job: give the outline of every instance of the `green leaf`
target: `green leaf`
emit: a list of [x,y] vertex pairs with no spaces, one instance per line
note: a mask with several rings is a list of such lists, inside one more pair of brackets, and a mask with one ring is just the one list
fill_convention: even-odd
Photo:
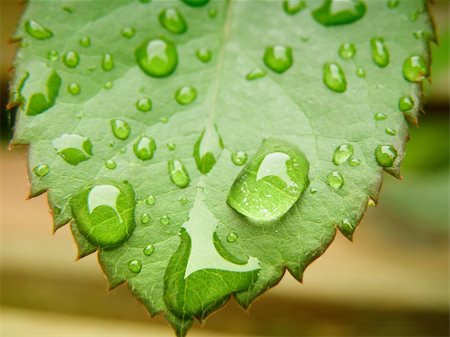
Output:
[[125,282],[153,316],[163,312],[180,336],[186,333],[195,318],[202,320],[233,296],[244,307],[280,280],[286,269],[300,281],[306,267],[324,252],[335,236],[337,227],[350,239],[368,204],[377,199],[383,170],[399,177],[407,133],[406,117],[416,122],[420,104],[421,82],[428,74],[428,38],[434,36],[423,1],[264,1],[97,1],[45,2],[34,0],[29,3],[18,30],[23,45],[17,55],[15,78],[12,85],[13,103],[20,103],[14,144],[31,144],[29,159],[32,196],[47,191],[56,229],[69,222],[81,257],[96,251],[111,288]]

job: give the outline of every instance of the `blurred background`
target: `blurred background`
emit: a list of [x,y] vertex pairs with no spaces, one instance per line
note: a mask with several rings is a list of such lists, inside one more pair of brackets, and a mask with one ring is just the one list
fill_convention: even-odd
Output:
[[[223,309],[209,318],[203,326],[196,324],[189,336],[449,336],[449,180],[449,1],[443,0],[432,5],[440,45],[432,45],[433,67],[433,83],[426,86],[426,102],[419,129],[411,126],[411,137],[403,167],[404,181],[398,181],[386,174],[378,207],[369,209],[352,243],[339,234],[325,255],[312,264],[306,272],[303,286],[287,274],[280,285],[263,295],[246,314],[232,301]],[[53,236],[50,216],[45,195],[27,201],[26,148],[7,149],[14,120],[5,110],[9,74],[16,47],[10,40],[24,5],[17,0],[1,0],[0,95],[1,105],[0,183],[0,337],[139,336],[174,336],[161,317],[150,319],[145,310],[131,295],[125,285],[107,293],[105,279],[97,263],[95,254],[75,262],[76,248],[67,225]]]

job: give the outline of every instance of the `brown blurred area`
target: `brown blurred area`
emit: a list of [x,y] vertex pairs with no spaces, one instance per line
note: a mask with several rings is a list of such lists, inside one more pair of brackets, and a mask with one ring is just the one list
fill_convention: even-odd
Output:
[[[449,261],[448,180],[449,44],[449,1],[437,1],[433,8],[441,46],[433,46],[433,84],[426,88],[427,102],[420,129],[412,129],[405,162],[402,183],[386,175],[378,207],[369,209],[352,243],[338,233],[334,242],[325,254],[307,269],[302,286],[288,274],[276,288],[272,289],[255,302],[247,314],[232,301],[224,308],[208,319],[204,325],[196,324],[189,336],[449,336]],[[125,285],[107,293],[105,281],[94,254],[75,262],[76,248],[67,225],[53,236],[50,216],[45,194],[27,201],[28,187],[26,164],[26,148],[7,149],[12,120],[5,111],[8,76],[16,46],[10,40],[23,7],[18,0],[1,0],[1,20],[0,79],[1,89],[0,200],[0,335],[4,337],[141,336],[174,336],[162,317],[150,319],[145,310],[132,296]],[[435,145],[434,151],[426,150]]]

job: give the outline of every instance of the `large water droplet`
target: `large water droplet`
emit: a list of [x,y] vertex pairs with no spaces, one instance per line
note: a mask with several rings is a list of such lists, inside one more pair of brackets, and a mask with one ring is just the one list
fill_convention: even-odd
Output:
[[149,98],[145,97],[140,99],[136,102],[136,108],[141,111],[143,112],[147,112],[152,110],[152,100]]
[[247,160],[247,156],[246,152],[242,151],[236,151],[238,152],[233,152],[231,155],[231,159],[234,165],[235,164],[237,166],[241,166],[245,164]]
[[185,85],[177,89],[177,90],[175,94],[175,98],[178,103],[182,105],[187,105],[191,103],[195,100],[197,96],[197,92],[195,88],[194,87]]
[[308,184],[308,179],[309,163],[303,153],[294,145],[285,141],[274,139],[265,139],[255,155],[244,167],[236,179],[231,187],[228,195],[227,202],[231,207],[241,214],[255,221],[270,221],[278,219],[288,212],[289,210],[300,197]]
[[131,272],[135,273],[139,273],[141,271],[142,267],[142,263],[138,260],[132,260],[128,263],[128,267]]
[[336,92],[341,93],[346,91],[347,85],[346,78],[344,72],[341,67],[337,63],[333,62],[326,62],[323,67],[323,81],[328,88]]
[[72,165],[77,165],[81,162],[88,160],[93,154],[92,149],[92,144],[90,140],[86,137],[75,134],[64,134],[53,141],[52,144],[55,149],[60,156],[68,163]]
[[411,82],[420,82],[424,79],[429,75],[428,67],[426,59],[420,55],[416,55],[409,57],[404,61],[403,66],[403,74],[406,79]]
[[188,26],[185,19],[178,9],[172,8],[166,8],[160,12],[159,17],[159,21],[162,27],[163,27],[170,32],[174,34],[181,34],[187,31]]
[[196,55],[199,60],[204,63],[207,63],[211,60],[212,56],[212,51],[206,48],[201,48],[196,51]]
[[115,120],[111,120],[111,125],[113,133],[115,137],[121,140],[123,140],[127,139],[131,131],[131,128],[128,123],[122,120],[118,119],[113,119]]
[[35,166],[32,170],[35,175],[39,177],[43,177],[47,175],[49,171],[49,166],[46,164],[40,164],[36,166]]
[[105,71],[110,71],[113,69],[114,65],[113,56],[109,53],[107,53],[103,55],[102,64],[102,69]]
[[338,52],[340,57],[345,60],[349,60],[349,59],[353,58],[356,53],[356,48],[354,44],[352,43],[342,43],[339,48]]
[[205,5],[210,1],[208,0],[182,0],[184,3],[190,6],[195,7],[200,7]]
[[372,51],[372,58],[374,62],[374,63],[380,67],[385,67],[389,64],[390,60],[390,57],[389,52],[384,42],[384,39],[380,37],[376,37],[371,39],[370,43]]
[[314,19],[319,23],[326,26],[330,26],[346,24],[352,23],[360,19],[365,15],[366,11],[366,7],[365,3],[361,0],[324,0],[323,4],[312,12]]
[[306,2],[303,0],[284,0],[283,3],[283,9],[287,15],[293,15],[299,12],[305,8],[306,8]]
[[141,69],[143,71],[150,76],[160,78],[168,76],[174,72],[178,63],[178,54],[174,44],[166,38],[161,37],[147,40],[138,47],[135,52],[135,56],[137,63]]
[[339,165],[342,164],[348,160],[353,154],[353,146],[350,144],[343,144],[341,145],[335,149],[335,151],[333,155],[333,161],[335,165]]
[[395,148],[391,145],[380,145],[375,149],[375,154],[376,160],[380,166],[385,167],[392,167],[396,158],[397,158],[397,152]]
[[271,46],[266,48],[263,58],[265,65],[273,71],[278,73],[282,73],[289,69],[293,65],[293,60],[292,49],[289,47],[281,45]]
[[414,101],[412,97],[408,95],[406,95],[401,97],[400,98],[398,104],[399,110],[403,112],[406,112],[412,110],[414,106]]
[[181,161],[177,160],[170,160],[168,163],[168,171],[171,179],[173,183],[177,186],[181,188],[184,188],[188,186],[190,182],[190,178],[188,173],[184,165]]
[[250,81],[253,80],[264,77],[266,76],[266,72],[263,70],[259,68],[255,68],[249,72],[246,76],[246,79]]
[[128,182],[121,183],[110,181],[106,181],[89,185],[71,199],[70,203],[77,226],[80,232],[86,237],[88,241],[97,246],[109,248],[119,245],[125,241],[131,234],[135,227],[134,217],[135,201],[135,197],[133,189]]
[[77,67],[80,61],[80,58],[77,52],[75,51],[69,51],[63,55],[63,62],[66,66],[70,68],[74,68]]
[[34,38],[37,39],[42,40],[51,38],[53,36],[53,32],[49,29],[45,27],[37,22],[33,20],[29,20],[25,22],[25,28],[26,32]]
[[223,144],[222,140],[217,131],[215,127],[211,127],[202,132],[202,133],[195,144],[193,153],[194,157],[197,167],[201,173],[205,174],[209,172],[212,168],[216,162],[223,149]]
[[339,172],[335,171],[332,171],[327,177],[327,182],[329,186],[335,189],[339,189],[343,186],[344,182],[344,178],[343,177]]
[[156,149],[156,144],[153,138],[148,137],[146,136],[142,136],[133,146],[134,154],[135,152],[136,157],[143,161],[149,160],[149,159],[153,158],[154,153]]

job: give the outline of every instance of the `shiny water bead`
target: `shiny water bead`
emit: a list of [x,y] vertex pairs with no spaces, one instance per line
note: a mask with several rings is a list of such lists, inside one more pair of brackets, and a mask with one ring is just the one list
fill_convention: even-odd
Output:
[[208,11],[208,17],[212,19],[216,17],[217,15],[217,9],[213,8],[210,8]]
[[398,104],[399,110],[403,112],[406,112],[412,110],[414,107],[415,103],[413,99],[410,95],[406,95],[401,97],[400,98]]
[[170,217],[166,215],[163,215],[160,219],[161,224],[166,225],[168,225],[170,222]]
[[197,96],[197,92],[195,88],[191,86],[187,85],[183,85],[185,86],[179,87],[176,91],[175,96],[175,100],[181,105],[187,105],[191,103],[195,100]]
[[76,95],[80,94],[81,90],[81,88],[79,84],[75,83],[72,83],[68,85],[68,90],[72,95]]
[[232,232],[227,236],[227,242],[232,243],[237,241],[238,237],[238,235],[236,233]]
[[148,224],[149,220],[150,222],[150,217],[148,213],[143,213],[141,216],[141,223],[144,224]]
[[143,250],[144,255],[149,256],[150,256],[154,253],[155,249],[154,245],[150,244],[148,244]]
[[345,60],[349,60],[349,59],[353,58],[356,53],[356,48],[354,44],[353,43],[349,43],[345,42],[347,43],[342,43],[339,48],[338,53],[341,58]]
[[86,37],[81,38],[79,41],[80,45],[85,48],[87,48],[91,46],[91,42],[90,38],[86,36]]
[[188,28],[186,21],[184,17],[178,9],[174,8],[166,8],[160,12],[159,17],[159,21],[162,27],[163,27],[170,32],[174,34],[182,34],[186,32]]
[[326,86],[333,91],[340,93],[345,92],[347,87],[347,83],[346,78],[344,72],[338,63],[332,62],[326,62],[323,67],[323,81]]
[[396,135],[396,130],[395,130],[391,128],[386,128],[385,131],[385,133],[389,135],[394,136]]
[[51,39],[49,38],[53,37],[53,32],[48,28],[33,20],[27,20],[25,23],[25,29],[28,34],[34,38],[40,40]]
[[389,64],[390,60],[390,57],[389,52],[384,42],[384,39],[380,37],[375,37],[371,39],[370,43],[372,51],[372,58],[375,64],[380,67],[385,67]]
[[128,263],[128,267],[131,272],[135,273],[139,273],[141,271],[142,267],[142,263],[138,260],[132,260]]
[[364,1],[360,0],[324,0],[321,6],[314,10],[312,14],[315,20],[319,23],[325,26],[331,26],[338,25],[349,24],[361,19],[365,15],[366,11],[366,5]]
[[176,149],[176,144],[172,142],[167,143],[167,146],[168,150],[173,151]]
[[426,40],[430,38],[430,33],[426,31],[420,30],[416,30],[418,31],[413,32],[413,36],[417,39],[420,40]]
[[69,51],[65,53],[63,57],[63,62],[66,66],[70,68],[74,68],[77,67],[80,61],[80,58],[77,52],[75,51]]
[[111,120],[111,126],[113,133],[115,137],[121,140],[123,140],[127,139],[131,131],[131,128],[128,123],[122,120],[118,119],[113,119],[115,120]]
[[151,206],[155,204],[156,203],[156,199],[155,196],[151,195],[149,195],[146,199],[146,203]]
[[152,138],[145,136],[141,136],[138,141],[135,142],[133,146],[133,150],[137,158],[138,158],[143,161],[149,160],[153,158],[154,153],[156,149],[156,144],[153,138]]
[[375,151],[375,156],[376,160],[380,166],[385,167],[392,167],[396,158],[397,158],[397,150],[391,145],[378,145]]
[[152,110],[152,101],[151,99],[147,97],[142,97],[144,98],[140,98],[136,103],[136,107],[139,111],[144,112],[148,112]]
[[414,10],[409,13],[409,20],[412,22],[416,22],[419,17],[421,13],[421,10]]
[[309,163],[303,153],[292,143],[276,139],[265,139],[255,156],[246,164],[237,177],[230,189],[227,200],[228,205],[241,214],[254,221],[261,222],[273,221],[285,215],[301,196],[308,184]]
[[354,226],[352,224],[349,219],[344,219],[339,225],[339,227],[342,233],[347,237],[351,238],[352,235],[354,230]]
[[361,164],[361,160],[354,158],[353,158],[349,160],[349,165],[353,167],[359,166]]
[[263,70],[260,68],[255,68],[249,72],[246,76],[246,79],[250,81],[256,79],[265,77],[267,73]]
[[108,159],[105,163],[105,167],[111,170],[115,169],[117,166],[116,162],[114,160],[110,159]]
[[343,144],[341,145],[335,149],[333,156],[333,164],[338,165],[342,164],[348,160],[353,154],[353,146],[350,144]]
[[318,190],[315,188],[311,188],[310,191],[311,194],[316,194]]
[[75,166],[84,161],[88,160],[93,154],[91,141],[86,137],[80,135],[74,134],[64,134],[52,141],[52,144],[57,153],[68,163]]
[[399,0],[388,0],[387,2],[387,6],[389,9],[393,9],[398,7],[399,3],[400,3]]
[[159,120],[163,123],[168,123],[169,119],[168,117],[161,117]]
[[428,65],[426,60],[424,56],[418,55],[414,55],[409,57],[404,61],[403,66],[403,75],[408,81],[413,82],[419,83],[429,75]]
[[356,69],[356,75],[361,78],[364,78],[366,76],[366,72],[364,68],[360,66],[359,65]]
[[168,163],[168,170],[171,181],[178,187],[180,188],[184,188],[188,186],[190,182],[190,178],[186,168],[182,162],[178,160],[170,160]]
[[387,115],[383,113],[377,113],[374,115],[374,119],[378,121],[385,120],[387,117]]
[[47,57],[50,61],[54,62],[54,61],[58,60],[59,56],[59,55],[58,51],[54,50],[50,50],[47,55]]
[[205,5],[210,2],[208,1],[210,0],[182,0],[184,3],[190,6],[195,7],[200,7]]
[[143,72],[150,76],[160,78],[169,76],[174,72],[178,64],[178,54],[174,44],[166,38],[161,37],[144,41],[135,51],[135,56],[137,63]]
[[282,6],[285,13],[289,15],[293,15],[297,13],[306,8],[306,2],[303,0],[284,0]]
[[135,29],[130,27],[127,27],[122,29],[121,34],[124,38],[128,38],[128,39],[132,38],[135,34],[136,33]]
[[105,71],[110,71],[113,69],[114,65],[113,56],[109,53],[107,53],[103,55],[102,62],[102,69]]
[[204,63],[208,63],[212,58],[212,51],[206,48],[198,48],[196,52],[196,56],[200,61]]
[[340,189],[344,184],[344,179],[342,175],[338,172],[336,171],[332,171],[327,177],[327,182],[329,186],[335,189]]
[[266,66],[273,71],[277,73],[283,73],[287,70],[292,66],[293,62],[292,48],[287,46],[279,45],[271,46],[266,48],[264,53],[263,60]]
[[35,175],[39,177],[43,177],[47,175],[49,172],[49,166],[46,164],[40,164],[36,166],[35,166],[32,170]]
[[83,236],[93,245],[106,248],[115,247],[123,243],[131,234],[135,227],[134,217],[135,203],[135,196],[132,186],[127,182],[120,182],[109,180],[94,183],[88,185],[77,194],[71,198],[70,203],[72,211],[78,229]]
[[222,152],[224,146],[222,140],[215,127],[210,127],[202,132],[194,145],[194,149],[193,153],[196,164],[199,171],[204,174],[208,173],[212,169],[216,162],[218,158]]
[[108,90],[112,88],[113,87],[113,83],[112,81],[108,81],[104,84],[104,88]]
[[231,155],[231,159],[234,165],[235,164],[237,166],[241,166],[245,164],[248,158],[246,152],[242,151],[236,151],[238,152],[233,152]]

